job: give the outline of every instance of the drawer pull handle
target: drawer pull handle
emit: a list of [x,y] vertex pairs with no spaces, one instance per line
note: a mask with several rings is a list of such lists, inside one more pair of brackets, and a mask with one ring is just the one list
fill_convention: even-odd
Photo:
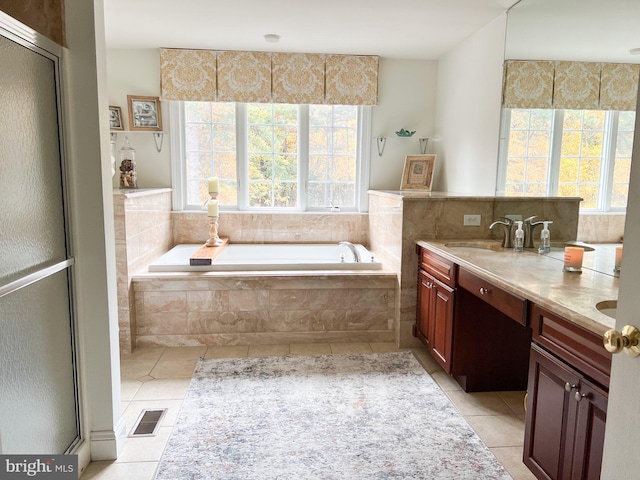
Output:
[[482,287],[479,290],[480,294],[483,295],[487,294],[491,291],[489,289]]
[[578,387],[576,386],[578,385],[573,385],[567,382],[565,385],[565,390],[568,392],[572,392],[570,391]]

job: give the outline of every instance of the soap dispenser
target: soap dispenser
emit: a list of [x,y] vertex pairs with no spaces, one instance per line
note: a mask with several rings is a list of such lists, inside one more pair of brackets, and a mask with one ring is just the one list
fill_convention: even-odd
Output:
[[541,232],[541,242],[538,249],[538,254],[550,253],[551,249],[550,244],[550,233],[548,229],[548,225],[554,222],[550,221],[543,221],[543,228]]
[[517,252],[523,252],[524,248],[523,249],[524,243],[524,230],[522,229],[523,221],[516,221],[517,227],[515,234],[514,251]]

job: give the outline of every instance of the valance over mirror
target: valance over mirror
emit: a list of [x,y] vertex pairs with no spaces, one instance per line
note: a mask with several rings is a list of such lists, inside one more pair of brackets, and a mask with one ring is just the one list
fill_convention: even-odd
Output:
[[238,102],[251,103],[331,104],[352,105],[377,105],[378,56],[371,56],[225,51],[175,49],[161,49],[161,100]]

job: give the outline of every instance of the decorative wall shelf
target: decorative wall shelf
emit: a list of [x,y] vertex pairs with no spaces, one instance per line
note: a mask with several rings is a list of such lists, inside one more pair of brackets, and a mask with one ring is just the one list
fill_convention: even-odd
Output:
[[[379,156],[382,156],[386,145],[387,137],[381,136],[377,136],[379,137],[375,137],[377,145],[377,148]],[[418,138],[420,147],[420,153],[425,155],[426,151],[429,138],[425,137],[420,137],[422,138]],[[397,135],[398,138],[403,139],[408,139],[412,137],[409,135]]]
[[163,142],[164,132],[134,131],[128,131],[121,130],[117,131],[110,131],[110,138],[112,142],[117,142],[117,137],[119,133],[130,135],[128,134],[133,134],[146,133],[144,134],[152,133],[154,136],[157,152],[160,153],[162,149]]

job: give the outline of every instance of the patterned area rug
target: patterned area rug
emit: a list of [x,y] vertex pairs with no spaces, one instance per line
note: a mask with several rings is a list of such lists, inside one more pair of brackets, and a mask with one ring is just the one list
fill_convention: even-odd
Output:
[[201,479],[248,480],[289,479],[301,480],[312,479],[361,480],[382,479],[511,479],[504,469],[410,352],[384,354],[297,356],[210,360],[200,360],[158,468],[157,480]]

